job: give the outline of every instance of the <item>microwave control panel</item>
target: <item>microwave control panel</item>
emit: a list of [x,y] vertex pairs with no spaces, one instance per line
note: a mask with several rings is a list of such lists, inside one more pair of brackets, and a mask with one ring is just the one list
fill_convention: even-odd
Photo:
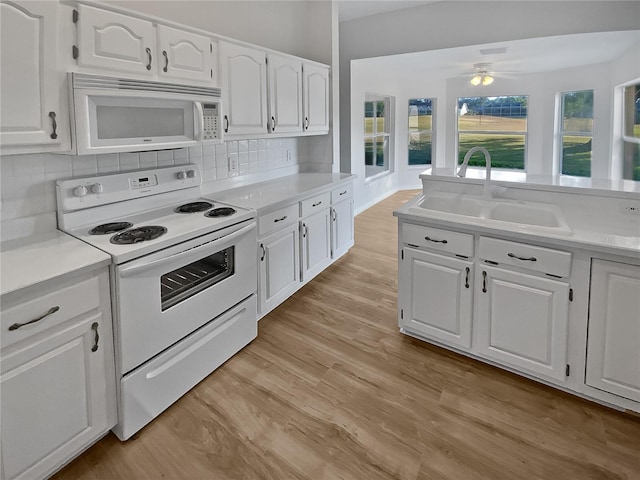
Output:
[[219,129],[219,104],[203,104],[203,140],[220,140]]

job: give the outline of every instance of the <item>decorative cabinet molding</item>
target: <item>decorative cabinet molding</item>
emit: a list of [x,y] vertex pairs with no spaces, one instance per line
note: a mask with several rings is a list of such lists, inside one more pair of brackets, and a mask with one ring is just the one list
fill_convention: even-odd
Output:
[[230,135],[257,134],[267,134],[267,93],[266,82],[267,74],[266,54],[262,51],[221,41],[219,50],[221,70],[221,86],[223,98],[223,125],[224,133]]
[[268,53],[269,111],[269,132],[274,133],[301,133],[303,128],[302,67],[301,61],[286,56]]
[[0,142],[2,154],[66,151],[70,149],[70,137],[66,91],[64,87],[65,75],[57,70],[58,22],[59,2],[15,2],[1,1],[0,6],[0,37],[2,64],[0,83],[0,102],[2,106],[0,114]]
[[213,62],[213,44],[210,38],[162,25],[157,25],[159,62],[158,68],[160,78],[170,80],[193,80],[205,82],[213,82],[214,75]]
[[328,131],[329,127],[329,95],[330,87],[329,68],[306,63],[303,66],[304,117],[304,131],[313,132],[321,132]]

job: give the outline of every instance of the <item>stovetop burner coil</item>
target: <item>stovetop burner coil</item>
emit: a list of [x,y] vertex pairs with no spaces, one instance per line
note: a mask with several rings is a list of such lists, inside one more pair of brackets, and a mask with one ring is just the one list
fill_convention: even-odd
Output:
[[175,209],[175,213],[196,213],[205,211],[213,207],[213,203],[202,201],[197,202],[193,202],[181,205]]
[[112,244],[135,244],[144,241],[156,239],[167,232],[167,228],[162,226],[144,226],[136,228],[130,229],[115,235],[110,240]]
[[236,210],[230,207],[220,207],[209,211],[204,215],[207,217],[220,217],[232,215],[237,212],[236,211]]
[[92,228],[89,232],[90,235],[100,235],[111,234],[125,230],[133,226],[133,224],[129,222],[112,222],[110,223],[102,224]]

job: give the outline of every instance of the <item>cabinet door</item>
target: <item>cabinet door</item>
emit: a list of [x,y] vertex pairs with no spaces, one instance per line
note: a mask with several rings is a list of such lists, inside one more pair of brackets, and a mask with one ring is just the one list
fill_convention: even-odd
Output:
[[42,478],[63,464],[96,439],[110,427],[107,411],[108,393],[105,376],[107,371],[113,372],[105,363],[113,360],[110,325],[98,314],[67,327],[2,357],[2,367],[0,380],[2,427],[1,435],[3,478]]
[[591,386],[626,398],[640,402],[640,266],[594,259],[592,262],[590,296],[586,383]]
[[250,48],[232,44],[220,42],[219,54],[221,71],[221,85],[223,100],[223,128],[228,135],[267,133],[267,100],[266,77],[266,53]]
[[269,83],[269,128],[272,133],[301,133],[303,128],[302,107],[302,63],[298,60],[275,54],[269,54],[268,59]]
[[304,64],[303,69],[304,115],[304,131],[328,131],[329,127],[329,68],[308,64]]
[[63,87],[64,75],[56,70],[57,42],[58,2],[23,2],[19,5],[3,1],[0,5],[0,38],[2,65],[0,72],[0,142],[3,154],[68,150],[70,141],[66,100],[66,91]]
[[95,67],[107,70],[130,72],[152,76],[155,72],[158,63],[153,24],[148,21],[80,4],[78,8],[79,13],[78,28],[78,46],[79,50],[78,65],[85,67]]
[[295,223],[267,237],[260,241],[258,250],[259,260],[259,312],[261,316],[269,312],[287,298],[300,284],[300,256],[298,223]]
[[473,279],[471,262],[407,248],[405,248],[401,257],[399,271],[399,305],[401,309],[400,327],[453,346],[471,348],[472,301]]
[[306,282],[319,273],[331,263],[331,243],[330,208],[326,209],[308,217],[301,221],[302,282]]
[[159,59],[158,64],[160,78],[171,80],[193,80],[211,83],[213,78],[212,56],[213,48],[209,38],[203,36],[162,25],[157,26]]
[[478,300],[477,325],[478,353],[504,364],[520,367],[539,376],[564,381],[566,365],[569,292],[569,284],[562,282],[490,267],[483,267],[478,270],[476,280]]
[[347,252],[354,244],[354,222],[353,199],[351,198],[336,204],[332,208],[332,221],[331,225],[332,233],[332,257],[335,259]]

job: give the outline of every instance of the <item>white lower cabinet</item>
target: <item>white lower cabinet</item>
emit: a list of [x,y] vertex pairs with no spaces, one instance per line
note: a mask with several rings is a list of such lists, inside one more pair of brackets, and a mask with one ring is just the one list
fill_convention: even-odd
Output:
[[18,304],[3,309],[2,329],[3,343],[0,383],[2,430],[1,434],[2,480],[41,478],[48,476],[107,432],[115,423],[115,378],[113,362],[113,346],[107,275],[106,269],[100,276],[87,279],[45,295],[35,295]]
[[592,259],[591,271],[586,378],[587,385],[640,403],[640,266],[596,259]]
[[331,232],[330,209],[325,207],[323,210],[303,219],[300,224],[301,232],[301,257],[302,281],[305,282],[311,279],[323,270],[332,262],[331,253]]
[[567,341],[569,300],[569,283],[543,278],[533,275],[491,267],[484,266],[477,271],[476,280],[478,296],[476,318],[478,353],[505,365],[521,368],[536,375],[562,381],[566,378]]
[[354,244],[354,206],[353,199],[349,198],[338,203],[332,206],[331,215],[332,257],[334,259],[338,258],[348,251]]
[[467,348],[471,347],[473,285],[472,284],[472,262],[417,250],[410,248],[404,248],[400,263],[399,272],[399,283],[400,327],[419,333],[436,340]]
[[259,313],[265,314],[274,308],[294,292],[300,286],[300,269],[299,226],[296,222],[260,240],[258,252],[259,258]]

